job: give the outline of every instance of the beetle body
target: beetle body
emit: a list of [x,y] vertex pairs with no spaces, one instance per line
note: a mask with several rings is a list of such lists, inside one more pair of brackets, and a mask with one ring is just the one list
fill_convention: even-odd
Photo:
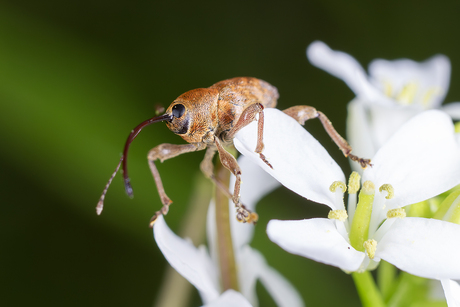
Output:
[[200,88],[189,91],[179,96],[169,107],[165,112],[173,115],[173,109],[180,105],[184,106],[184,112],[182,116],[178,117],[174,117],[171,121],[166,123],[169,129],[180,136],[189,143],[196,143],[213,144],[215,136],[226,143],[232,141],[225,138],[226,133],[230,131],[238,121],[244,110],[250,105],[259,102],[265,107],[275,107],[279,96],[277,88],[260,79],[245,77],[239,77],[222,81],[215,84],[208,88]]
[[[265,163],[271,167],[263,154],[263,134],[264,116],[263,109],[275,107],[279,96],[277,88],[262,80],[249,77],[239,77],[218,82],[207,88],[194,89],[183,94],[173,101],[163,115],[144,121],[132,130],[125,144],[124,152],[116,169],[107,183],[96,208],[99,215],[102,211],[104,199],[108,188],[121,165],[123,165],[123,173],[127,195],[132,196],[132,190],[127,171],[127,157],[129,145],[144,127],[156,122],[165,121],[169,129],[183,138],[189,144],[160,144],[149,151],[148,160],[163,206],[152,218],[150,223],[151,227],[159,215],[167,213],[172,202],[166,194],[158,171],[155,165],[156,160],[164,161],[184,153],[207,149],[204,159],[200,166],[203,173],[215,183],[235,204],[237,211],[237,220],[241,222],[254,223],[258,220],[257,214],[250,211],[239,201],[239,195],[241,180],[241,171],[236,160],[224,147],[232,144],[236,133],[254,120],[258,121],[256,152]],[[336,132],[331,123],[323,113],[310,106],[295,106],[282,111],[302,124],[308,119],[319,118],[325,129],[332,139],[342,151],[344,155],[359,163],[364,168],[370,164],[370,160],[357,157],[351,154],[351,146]],[[212,159],[217,151],[222,164],[236,177],[233,195],[228,188],[216,179],[214,175]]]

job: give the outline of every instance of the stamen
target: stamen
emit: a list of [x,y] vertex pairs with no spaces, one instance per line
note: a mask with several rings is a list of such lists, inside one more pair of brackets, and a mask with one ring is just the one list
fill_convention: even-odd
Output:
[[347,214],[346,210],[331,210],[328,214],[328,218],[338,220],[344,222],[348,218],[348,214]]
[[432,96],[439,95],[441,92],[441,88],[437,87],[430,87],[432,88],[428,89],[424,96],[422,101],[422,105],[428,107],[429,105],[430,100],[434,97]]
[[384,89],[384,94],[388,97],[392,98],[393,94],[393,91],[391,83],[387,81],[383,81]]
[[391,184],[383,184],[379,189],[380,192],[385,191],[387,192],[387,196],[384,198],[389,199],[390,199],[394,197],[394,189]]
[[404,208],[396,208],[398,209],[394,209],[388,210],[387,214],[387,218],[401,218],[401,219],[406,217],[406,213]]
[[454,125],[454,129],[455,133],[460,133],[460,122],[458,122]]
[[360,181],[361,177],[358,172],[353,171],[350,176],[349,178],[348,187],[348,193],[351,194],[356,194],[358,191],[360,187]]
[[344,182],[338,181],[336,181],[332,183],[329,189],[330,189],[330,191],[334,193],[339,186],[342,190],[342,193],[345,193],[346,191],[346,186]]
[[415,82],[409,82],[409,83],[405,85],[399,94],[398,96],[397,94],[396,100],[400,102],[401,104],[406,105],[412,104],[414,101],[415,96],[418,86]]
[[363,245],[366,252],[369,258],[372,259],[376,256],[375,255],[377,245],[377,241],[373,239],[371,239],[366,241],[365,241]]

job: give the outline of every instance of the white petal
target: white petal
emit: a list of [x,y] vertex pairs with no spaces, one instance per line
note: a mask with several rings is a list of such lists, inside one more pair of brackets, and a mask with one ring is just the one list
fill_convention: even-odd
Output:
[[153,229],[154,236],[158,246],[166,259],[175,270],[185,278],[199,290],[202,297],[205,302],[211,301],[217,299],[219,293],[216,269],[211,260],[205,251],[195,248],[192,243],[179,237],[172,232],[167,225],[162,215],[155,222]]
[[[242,203],[251,210],[254,210],[258,201],[273,190],[280,186],[280,183],[271,176],[249,158],[241,155],[237,160],[241,170],[241,184],[240,195]],[[232,175],[229,189],[233,193],[234,186],[236,177]]]
[[415,218],[408,217],[394,221],[392,226],[378,243],[376,252],[376,256],[394,265],[400,269],[414,275],[432,279],[460,279],[460,244],[457,242],[460,237],[460,225],[435,219]]
[[273,108],[268,108],[263,111],[265,116],[264,131],[264,148],[263,153],[273,168],[267,166],[254,151],[257,143],[257,121],[253,122],[237,133],[234,143],[238,151],[249,158],[285,186],[300,195],[313,201],[327,205],[335,210],[334,195],[329,190],[330,185],[335,181],[345,181],[342,170],[318,141],[293,119],[281,111]]
[[242,294],[234,290],[230,289],[226,291],[218,298],[218,299],[210,303],[203,306],[204,307],[241,307],[252,307],[252,306]]
[[[395,97],[402,91],[404,87],[410,83],[416,84],[417,88],[416,94],[414,98],[414,102],[418,102],[419,105],[426,105],[428,102],[428,108],[437,108],[443,101],[448,89],[450,80],[450,61],[446,56],[438,55],[420,63],[407,59],[402,59],[391,61],[380,59],[375,60],[369,64],[369,73],[372,81],[376,87],[380,87],[383,93],[384,84],[391,86],[392,91],[391,96]],[[427,97],[431,97],[427,102]]]
[[460,183],[460,148],[455,138],[452,121],[445,113],[433,109],[422,113],[412,119],[406,124],[380,149],[372,160],[374,166],[365,170],[363,174],[363,180],[371,180],[375,185],[377,189],[384,184],[392,184],[395,194],[393,199],[388,200],[386,204],[388,209],[404,206],[431,198],[451,188]]
[[376,105],[374,105],[369,108],[371,118],[370,125],[372,135],[376,150],[382,147],[398,130],[413,117],[420,113],[423,109],[411,107],[399,108]]
[[288,252],[312,259],[319,262],[335,266],[347,271],[354,271],[358,269],[365,256],[363,252],[356,251],[343,236],[339,234],[332,220],[320,218],[311,219],[296,221],[287,221],[271,220],[268,224],[267,229],[267,233],[270,239]]
[[355,58],[346,53],[332,50],[324,42],[316,41],[311,43],[307,49],[307,57],[312,64],[322,69],[338,78],[343,80],[357,96],[362,93],[362,83],[357,79],[357,75],[366,76],[365,71]]
[[[241,179],[242,179],[240,192],[241,202],[248,208],[253,211],[257,211],[256,206],[257,202],[263,197],[281,185],[280,183],[247,157],[241,155],[238,159],[238,163],[241,169]],[[239,249],[244,245],[249,243],[252,239],[255,227],[251,224],[245,224],[241,223],[236,220],[235,205],[230,199],[229,206],[231,222],[232,238],[235,249]],[[233,174],[230,183],[230,191],[233,193],[235,178]]]
[[282,275],[272,268],[268,266],[262,254],[246,245],[241,251],[239,265],[240,263],[240,286],[245,297],[250,298],[254,305],[257,299],[255,290],[256,280],[259,279],[275,302],[277,306],[296,307],[300,307],[304,306],[302,298],[292,285]]
[[[363,103],[355,99],[349,103],[347,108],[348,112],[347,121],[347,140],[352,147],[352,153],[360,157],[369,158],[374,157],[376,150],[374,146],[373,136],[371,135],[369,118]],[[355,162],[351,162],[352,169],[362,174],[362,169],[359,164]]]
[[460,307],[460,286],[458,282],[451,280],[447,279],[443,279],[442,281],[441,279],[442,286],[444,290],[445,296],[447,301],[448,307]]
[[442,106],[441,109],[441,110],[445,112],[455,120],[460,120],[460,102],[453,102],[455,103],[450,103]]

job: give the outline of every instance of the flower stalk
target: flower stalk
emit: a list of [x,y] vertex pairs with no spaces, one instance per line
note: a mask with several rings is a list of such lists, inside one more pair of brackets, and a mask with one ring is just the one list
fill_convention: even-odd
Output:
[[[230,218],[228,200],[227,196],[216,186],[215,194],[216,208],[216,223],[217,237],[218,253],[222,290],[223,292],[229,289],[239,291],[239,290],[235,258],[234,254],[230,223]],[[229,186],[230,178],[230,172],[217,160],[216,171],[217,179],[223,183],[223,186]]]
[[366,271],[361,273],[353,272],[352,275],[354,281],[360,298],[362,303],[363,307],[384,307],[386,306],[384,302],[380,292],[377,287],[371,274],[369,271]]

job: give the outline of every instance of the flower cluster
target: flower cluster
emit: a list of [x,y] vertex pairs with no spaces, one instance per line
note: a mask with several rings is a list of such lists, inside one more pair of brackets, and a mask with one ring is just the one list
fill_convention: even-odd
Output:
[[[243,156],[238,160],[242,171],[241,200],[253,211],[258,200],[280,184],[309,200],[328,206],[331,210],[327,217],[322,217],[287,221],[271,220],[267,227],[268,238],[288,252],[339,268],[348,273],[361,274],[377,268],[382,260],[409,274],[441,282],[449,306],[460,306],[460,285],[454,280],[460,280],[460,140],[452,121],[460,119],[460,102],[441,106],[448,88],[450,75],[450,64],[447,57],[439,55],[420,63],[405,59],[396,61],[376,60],[370,63],[368,75],[354,58],[345,53],[332,50],[322,42],[313,42],[307,50],[307,56],[313,64],[344,80],[357,96],[348,105],[348,137],[356,155],[372,159],[372,166],[363,170],[357,165],[353,165],[354,172],[348,177],[319,142],[296,121],[277,109],[264,109],[264,155],[273,167],[268,167],[254,151],[257,143],[257,123],[253,122],[241,130],[234,139],[234,145]],[[256,306],[255,282],[259,279],[279,306],[304,306],[300,296],[288,281],[267,264],[263,256],[249,245],[252,239],[253,227],[232,221],[233,244],[238,268],[239,292],[232,290],[223,291],[219,283],[218,262],[216,258],[215,204],[209,206],[207,230],[209,247],[196,248],[189,242],[174,235],[161,216],[154,227],[155,240],[170,264],[197,288],[206,306]],[[427,206],[427,210],[422,213],[417,211],[418,206]]]

